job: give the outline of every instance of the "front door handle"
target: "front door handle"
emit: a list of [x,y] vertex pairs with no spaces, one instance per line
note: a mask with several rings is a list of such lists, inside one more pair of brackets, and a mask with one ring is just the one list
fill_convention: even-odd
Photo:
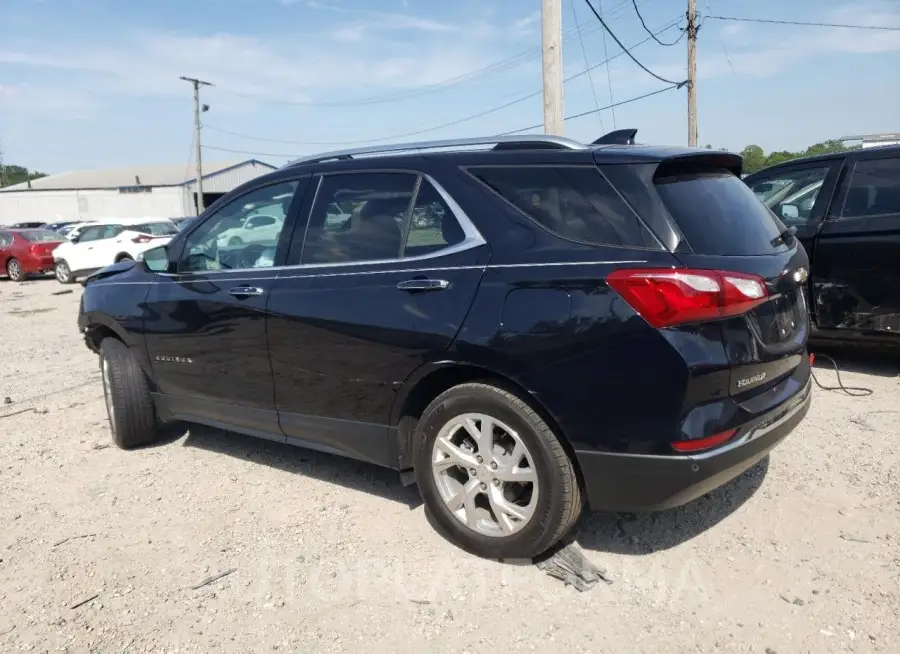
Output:
[[264,291],[263,288],[247,286],[240,286],[230,289],[228,292],[230,296],[240,297],[259,296],[263,295]]
[[446,280],[438,279],[411,279],[397,284],[398,289],[406,291],[426,291],[443,290],[449,288],[450,282]]

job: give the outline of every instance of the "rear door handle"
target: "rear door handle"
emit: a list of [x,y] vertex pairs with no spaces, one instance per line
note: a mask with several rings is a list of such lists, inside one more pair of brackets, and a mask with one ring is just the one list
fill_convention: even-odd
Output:
[[446,289],[450,286],[450,282],[446,280],[436,279],[411,279],[397,284],[398,289],[406,291],[429,291],[442,290]]
[[229,295],[240,297],[259,296],[263,295],[264,291],[263,288],[247,286],[240,286],[231,289],[228,291]]

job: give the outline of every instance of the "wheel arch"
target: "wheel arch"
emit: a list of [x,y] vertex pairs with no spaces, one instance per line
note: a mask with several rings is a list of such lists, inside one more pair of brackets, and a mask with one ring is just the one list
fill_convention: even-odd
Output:
[[556,435],[570,459],[575,470],[580,486],[584,487],[582,473],[573,447],[552,413],[524,386],[511,377],[482,366],[456,362],[445,362],[423,367],[404,383],[392,407],[391,422],[396,465],[401,472],[413,468],[413,442],[418,421],[424,411],[434,399],[447,390],[460,384],[478,382],[492,385],[514,394],[527,404],[543,419]]
[[126,251],[122,251],[117,254],[114,258],[114,263],[119,263],[126,258],[130,260],[134,260],[136,258]]
[[85,343],[90,350],[99,354],[100,343],[105,339],[111,337],[120,341],[133,351],[139,364],[145,373],[152,392],[156,392],[156,387],[152,373],[152,367],[143,344],[128,333],[123,327],[110,317],[102,314],[91,314],[83,331]]

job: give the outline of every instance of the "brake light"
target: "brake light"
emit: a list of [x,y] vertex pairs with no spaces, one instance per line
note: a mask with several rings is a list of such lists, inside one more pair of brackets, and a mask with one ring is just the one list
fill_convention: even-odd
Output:
[[141,235],[131,239],[133,243],[140,244],[151,242],[153,239],[149,236]]
[[673,442],[672,446],[676,451],[684,453],[694,452],[711,449],[727,442],[737,433],[737,429],[732,429],[704,438],[680,441]]
[[614,271],[607,276],[607,282],[635,311],[654,327],[663,328],[679,324],[719,319],[741,314],[764,302],[769,293],[762,277],[747,274],[724,271],[689,269],[658,269],[623,269]]

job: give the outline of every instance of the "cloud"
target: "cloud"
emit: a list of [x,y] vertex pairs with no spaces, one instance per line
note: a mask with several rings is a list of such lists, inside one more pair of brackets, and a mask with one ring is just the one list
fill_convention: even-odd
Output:
[[27,114],[31,116],[52,117],[56,119],[83,120],[92,118],[97,107],[96,103],[92,101],[79,92],[56,87],[31,84],[0,85],[0,109],[6,111]]
[[195,76],[213,83],[220,89],[247,95],[274,98],[300,103],[308,102],[315,95],[346,92],[357,97],[377,94],[379,89],[409,89],[441,82],[476,69],[494,56],[464,42],[454,43],[352,45],[345,48],[323,47],[321,43],[299,39],[282,40],[226,34],[195,36],[174,33],[141,32],[125,35],[121,42],[112,44],[84,43],[28,42],[0,45],[0,64],[15,64],[21,71],[24,67],[67,72],[70,88],[82,87],[96,93],[128,93],[135,96],[182,96],[185,92],[184,83],[177,78],[182,75]]

